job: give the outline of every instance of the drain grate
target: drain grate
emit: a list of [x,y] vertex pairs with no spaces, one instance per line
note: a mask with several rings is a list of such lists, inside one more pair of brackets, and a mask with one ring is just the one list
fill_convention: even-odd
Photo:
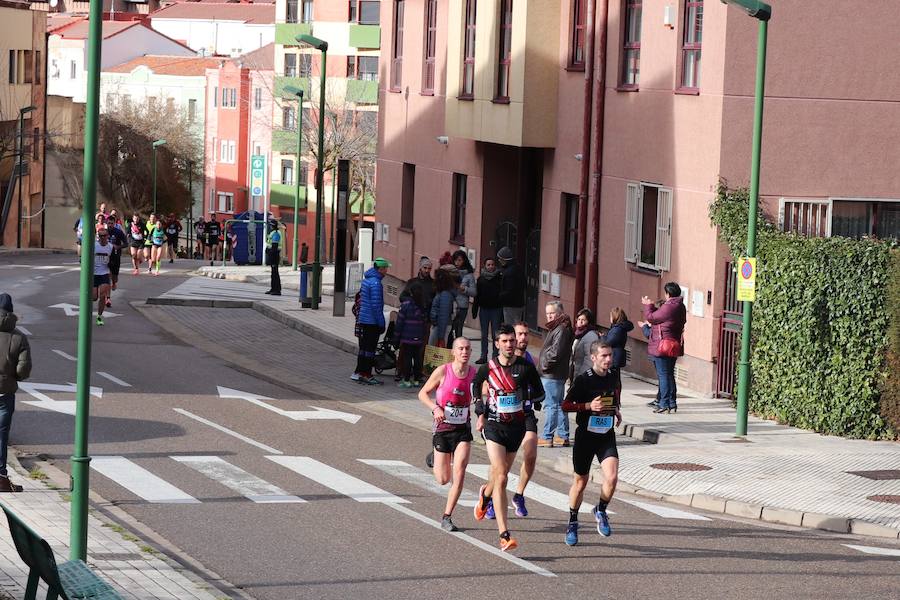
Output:
[[669,471],[704,471],[711,470],[713,467],[695,463],[656,463],[649,466],[655,469]]
[[846,473],[851,474],[873,480],[900,480],[900,470],[870,470],[866,471],[852,471]]
[[894,504],[900,505],[900,495],[875,495],[871,496],[867,496],[867,500],[875,502]]

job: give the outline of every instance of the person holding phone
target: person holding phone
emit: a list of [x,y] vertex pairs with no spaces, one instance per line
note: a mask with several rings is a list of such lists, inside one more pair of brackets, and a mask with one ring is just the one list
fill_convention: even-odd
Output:
[[569,519],[565,540],[566,545],[573,546],[578,543],[578,513],[589,478],[591,465],[595,457],[599,461],[603,475],[599,499],[592,512],[597,523],[597,531],[606,538],[612,534],[607,513],[607,507],[616,489],[619,463],[614,426],[621,423],[620,401],[621,385],[618,370],[612,368],[613,354],[611,346],[604,341],[595,341],[590,348],[592,368],[575,378],[562,405],[562,411],[576,412],[576,429],[573,451],[574,478],[569,494]]

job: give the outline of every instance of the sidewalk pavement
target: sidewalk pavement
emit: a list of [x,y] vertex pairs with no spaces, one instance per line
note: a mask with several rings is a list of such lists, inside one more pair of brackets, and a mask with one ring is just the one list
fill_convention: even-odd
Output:
[[[88,565],[128,600],[220,600],[229,596],[236,597],[232,588],[220,580],[220,584],[227,592],[215,588],[181,565],[160,553],[159,548],[168,546],[167,551],[183,556],[164,541],[156,539],[120,509],[103,503],[98,497],[92,497],[92,507],[88,515]],[[23,493],[3,493],[0,500],[49,543],[59,564],[69,560],[70,510],[67,475],[45,463],[40,465],[41,480],[32,478],[10,451],[8,466],[11,480],[23,486]],[[5,516],[0,517],[0,598],[23,598],[29,573],[13,543]],[[46,586],[41,582],[38,593],[39,598],[46,596]],[[204,576],[210,581],[218,579],[215,575],[205,571]],[[195,570],[202,571],[202,567],[191,565]],[[119,523],[125,523],[130,529],[123,528]],[[132,531],[137,532],[142,538],[132,535]]]
[[[750,416],[747,438],[734,437],[735,412],[729,401],[705,398],[699,393],[681,389],[677,414],[655,414],[646,403],[655,397],[657,387],[627,373],[623,379],[623,424],[617,428],[619,434],[645,443],[620,443],[619,489],[645,496],[736,516],[833,531],[898,539],[900,535],[900,443],[854,440],[822,435]],[[357,348],[349,302],[345,317],[332,317],[331,297],[324,297],[319,311],[300,308],[297,298],[265,296],[261,285],[195,277],[160,297],[148,299],[147,305],[167,305],[165,315],[180,323],[178,334],[191,336],[191,343],[202,343],[205,329],[215,329],[207,319],[222,318],[193,311],[179,311],[176,306],[194,306],[251,308],[280,323],[355,356]],[[290,388],[336,397],[336,391],[349,398],[358,395],[359,387],[348,381],[301,376],[290,360],[290,344],[303,341],[285,339],[285,353],[271,352],[264,366],[214,343],[204,348],[256,374]],[[395,388],[389,380],[385,387],[367,388],[365,407],[390,418],[428,429],[431,422],[413,393]],[[540,449],[538,461],[542,467],[571,474],[571,448]],[[466,334],[475,344],[481,334],[467,328]],[[353,358],[342,360],[349,375]],[[591,477],[598,481],[603,477],[597,468]],[[274,359],[271,354],[281,354],[287,358]]]

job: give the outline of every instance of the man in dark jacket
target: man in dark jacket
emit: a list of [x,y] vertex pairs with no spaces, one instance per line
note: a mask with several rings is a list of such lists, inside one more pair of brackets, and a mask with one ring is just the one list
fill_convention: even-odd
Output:
[[372,374],[372,368],[379,337],[385,330],[384,303],[382,280],[391,264],[387,260],[379,257],[375,259],[374,266],[366,271],[360,289],[360,298],[361,302],[358,320],[361,330],[357,365],[351,379],[360,383],[371,384],[382,384]]
[[565,382],[568,376],[574,336],[571,320],[564,312],[562,303],[558,301],[547,302],[545,309],[547,334],[538,359],[538,367],[545,393],[544,405],[546,418],[542,436],[537,445],[541,447],[565,446],[569,445],[569,426],[568,417],[561,409],[564,393]]
[[420,258],[418,265],[419,269],[416,275],[407,281],[400,296],[401,301],[410,293],[412,287],[420,287],[422,294],[423,307],[426,317],[430,314],[431,307],[433,299],[436,293],[435,282],[431,275],[433,266],[432,262],[426,255]]
[[524,320],[524,314],[526,283],[524,271],[515,259],[512,250],[505,246],[498,251],[497,258],[501,266],[501,286],[500,299],[503,315],[503,322],[511,325]]
[[0,296],[0,350],[0,388],[0,492],[21,492],[23,487],[12,483],[9,479],[7,469],[7,448],[12,417],[15,409],[15,393],[18,389],[18,382],[29,378],[32,366],[29,344],[26,337],[15,327],[17,318],[13,311],[13,304],[10,295],[3,292]]

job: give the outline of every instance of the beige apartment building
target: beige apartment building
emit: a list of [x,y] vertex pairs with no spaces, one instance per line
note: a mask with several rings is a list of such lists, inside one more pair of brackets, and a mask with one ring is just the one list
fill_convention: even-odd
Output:
[[[722,318],[740,308],[733,297],[731,259],[708,221],[708,209],[720,177],[735,186],[748,185],[758,22],[739,9],[708,0],[395,0],[381,3],[382,45],[379,85],[380,119],[375,253],[393,261],[392,274],[401,280],[414,274],[418,258],[464,247],[478,263],[509,245],[526,269],[528,282],[526,314],[533,327],[542,325],[543,303],[558,297],[571,315],[582,306],[595,307],[600,325],[609,325],[609,309],[619,306],[635,321],[640,318],[640,297],[661,298],[666,281],[679,282],[687,305],[686,355],[675,368],[678,381],[702,392],[727,392],[734,349]],[[857,5],[827,0],[812,9],[802,3],[774,2],[769,34],[761,189],[766,216],[786,229],[810,235],[900,237],[900,86],[900,45],[896,44],[895,6],[884,0]],[[630,369],[652,375],[644,340],[636,328],[629,341]]]
[[12,0],[0,0],[0,245],[11,247],[33,247],[42,245],[43,227],[42,207],[43,203],[46,61],[46,13],[30,10],[29,3]]

